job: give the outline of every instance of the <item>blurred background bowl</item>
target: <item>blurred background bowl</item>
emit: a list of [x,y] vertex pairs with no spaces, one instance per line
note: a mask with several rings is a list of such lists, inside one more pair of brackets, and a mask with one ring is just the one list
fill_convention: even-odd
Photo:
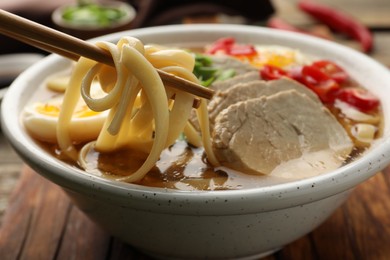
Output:
[[[82,5],[76,4],[68,5],[64,5],[54,10],[52,14],[52,22],[56,28],[66,33],[82,39],[87,39],[111,33],[130,29],[132,23],[136,16],[136,10],[128,3],[116,1],[112,1],[108,2]],[[77,10],[79,19],[71,21],[72,17],[68,19],[63,16],[70,10]],[[103,8],[106,12],[110,8],[110,12],[104,13],[104,23],[101,22],[100,18],[96,18],[95,16],[98,12],[102,12]],[[112,21],[108,21],[112,16],[112,12],[114,12],[114,16],[119,12],[121,13],[121,17],[117,19],[113,19]],[[103,15],[103,12],[97,15]],[[83,7],[83,10],[79,9]]]

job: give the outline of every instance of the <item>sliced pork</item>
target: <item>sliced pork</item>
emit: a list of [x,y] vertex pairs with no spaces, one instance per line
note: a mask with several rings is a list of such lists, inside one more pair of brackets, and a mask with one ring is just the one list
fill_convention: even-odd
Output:
[[[321,165],[322,156],[315,156],[324,151],[329,151],[337,168],[351,152],[353,143],[344,129],[326,107],[305,93],[294,89],[290,89],[267,96],[263,96],[235,103],[222,110],[216,118],[213,133],[213,148],[222,165],[241,171],[257,174],[269,174],[282,165],[295,160],[295,168],[300,164],[311,165]],[[299,161],[300,157],[304,161]]]
[[278,80],[268,81],[256,80],[245,83],[238,83],[224,91],[217,92],[214,97],[208,105],[208,107],[211,127],[214,123],[215,119],[222,110],[240,101],[244,101],[253,98],[264,96],[268,96],[286,90],[294,89],[301,93],[305,94],[312,99],[317,102],[321,102],[315,94],[310,90],[301,84],[295,81],[288,78],[283,78]]
[[214,82],[211,86],[211,88],[217,91],[225,91],[230,88],[240,83],[245,83],[256,80],[260,80],[261,78],[259,71],[255,70],[257,71],[252,71],[241,74],[238,75],[232,78],[222,81],[218,81]]

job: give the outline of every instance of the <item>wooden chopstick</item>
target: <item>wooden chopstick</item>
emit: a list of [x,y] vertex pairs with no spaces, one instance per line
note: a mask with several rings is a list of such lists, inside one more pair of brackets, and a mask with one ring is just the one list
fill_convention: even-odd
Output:
[[[77,61],[80,56],[85,57],[114,67],[114,63],[109,53],[91,43],[82,40],[72,36],[42,25],[0,9],[0,33],[25,43],[49,52],[58,54]],[[163,82],[173,88],[188,92],[197,96],[208,99],[212,98],[214,91],[210,89],[173,75],[158,69],[156,69]]]
[[64,51],[60,49],[42,43],[37,41],[35,41],[30,38],[25,38],[21,37],[17,34],[7,31],[3,31],[0,24],[0,33],[15,39],[26,44],[33,46],[51,53],[55,53],[73,60],[77,61],[80,57],[81,56],[68,52]]
[[[29,38],[22,38],[17,35],[7,31],[4,34],[11,37],[15,38],[27,44],[40,48],[49,52],[51,52],[56,53],[74,60],[78,60],[79,56],[75,54],[58,49],[49,45],[42,44],[41,42],[37,42]],[[200,106],[200,102],[201,102],[199,98],[194,98],[193,104],[193,108],[197,108]],[[3,32],[0,26],[0,33],[4,33]],[[170,77],[168,77],[169,81]],[[170,86],[172,87],[172,83]],[[165,73],[164,71],[161,72]]]

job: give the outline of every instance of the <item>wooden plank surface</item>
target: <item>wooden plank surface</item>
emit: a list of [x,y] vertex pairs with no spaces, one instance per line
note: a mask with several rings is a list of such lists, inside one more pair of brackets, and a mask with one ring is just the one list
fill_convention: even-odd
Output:
[[[57,186],[41,177],[30,169],[25,167],[10,200],[10,205],[4,217],[2,226],[0,230],[0,255],[2,260],[31,259],[80,259],[90,260],[149,259],[149,257],[116,239],[111,237],[91,221],[73,205],[61,189]],[[388,169],[363,184],[357,187],[345,204],[340,208],[321,226],[309,234],[287,246],[279,252],[265,258],[266,260],[295,259],[389,259],[390,253],[390,192],[390,170]]]
[[22,161],[11,148],[9,144],[6,142],[5,138],[0,129],[0,227],[2,222],[2,216],[3,216],[8,204],[8,199],[9,195],[13,189],[20,175],[20,171],[22,166]]

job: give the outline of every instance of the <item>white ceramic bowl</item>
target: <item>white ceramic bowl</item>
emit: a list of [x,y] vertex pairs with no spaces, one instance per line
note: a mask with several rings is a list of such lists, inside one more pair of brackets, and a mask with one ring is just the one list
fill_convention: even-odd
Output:
[[12,85],[3,102],[2,117],[4,131],[13,146],[20,155],[32,168],[45,177],[63,187],[77,206],[109,232],[148,254],[161,257],[184,259],[257,257],[274,251],[311,231],[324,221],[331,213],[345,201],[349,193],[355,186],[369,178],[389,164],[390,158],[390,99],[385,99],[390,89],[390,73],[387,69],[363,54],[336,44],[307,36],[255,27],[230,25],[185,25],[142,29],[113,34],[102,38],[106,40],[115,41],[124,35],[131,35],[139,38],[146,43],[170,44],[175,43],[199,43],[210,42],[225,36],[233,36],[240,42],[264,44],[278,44],[300,49],[309,54],[336,60],[343,67],[360,83],[381,98],[384,111],[384,134],[361,158],[330,173],[311,178],[273,186],[243,190],[203,192],[187,192],[156,188],[151,188],[106,180],[87,174],[51,157],[36,144],[25,131],[20,119],[21,111],[35,89],[47,75],[57,71],[67,65],[68,61],[53,55],[45,59],[23,73]]

